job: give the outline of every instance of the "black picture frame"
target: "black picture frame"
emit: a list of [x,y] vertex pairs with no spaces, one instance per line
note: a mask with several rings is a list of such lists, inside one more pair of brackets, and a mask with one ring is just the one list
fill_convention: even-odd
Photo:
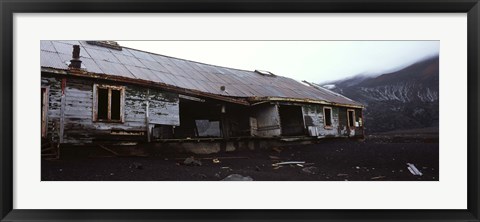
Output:
[[[480,6],[478,0],[379,0],[306,0],[302,1],[288,0],[260,0],[254,1],[231,0],[227,1],[215,0],[145,0],[141,1],[129,0],[92,0],[88,1],[42,0],[0,0],[1,20],[1,36],[0,47],[2,51],[0,66],[2,71],[0,76],[1,88],[1,126],[0,139],[1,145],[0,186],[0,215],[1,221],[121,221],[129,220],[134,221],[222,221],[226,220],[245,221],[296,221],[300,220],[317,221],[349,221],[353,220],[362,221],[440,221],[479,221],[479,137],[478,131],[479,121],[478,117],[479,105],[479,46]],[[204,12],[249,13],[308,12],[341,13],[381,12],[386,13],[412,13],[416,12],[439,13],[462,12],[468,14],[468,141],[468,209],[464,210],[18,210],[12,208],[13,196],[13,121],[13,13],[46,13],[77,13],[81,12],[100,13],[139,12],[143,13],[162,12],[178,12],[199,13]]]

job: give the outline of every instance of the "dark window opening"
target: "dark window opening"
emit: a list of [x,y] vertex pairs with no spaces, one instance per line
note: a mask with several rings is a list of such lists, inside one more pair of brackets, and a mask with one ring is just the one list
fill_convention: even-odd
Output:
[[97,119],[100,120],[108,120],[108,89],[100,88],[98,90],[98,102]]
[[325,122],[324,122],[326,127],[331,127],[332,125],[332,112],[331,108],[324,108],[324,112]]
[[123,93],[124,89],[123,87],[98,85],[95,89],[96,89],[96,96],[95,101],[96,109],[94,113],[94,121],[108,121],[119,122],[123,121]]
[[168,125],[164,125],[156,124],[153,129],[152,132],[152,137],[155,139],[170,139],[174,138],[173,133],[174,133],[174,129],[173,126]]
[[303,114],[301,106],[284,105],[280,105],[279,108],[280,123],[281,127],[281,132],[283,136],[298,136],[306,134],[304,128]]
[[121,119],[120,114],[121,107],[120,106],[121,103],[120,98],[121,100],[120,94],[120,90],[113,90],[112,88],[111,93],[111,120],[115,120],[119,121]]
[[199,137],[220,137],[222,136],[221,132],[220,121],[201,120],[197,119],[195,120],[196,128],[196,136]]
[[354,117],[354,111],[352,110],[348,110],[348,123],[349,127],[354,127],[355,120]]
[[208,102],[201,102],[189,100],[180,99],[179,109],[180,119],[180,126],[176,126],[174,129],[174,136],[176,139],[193,138],[218,138],[223,136],[221,125],[222,123],[220,119],[221,115],[221,106],[214,103]]

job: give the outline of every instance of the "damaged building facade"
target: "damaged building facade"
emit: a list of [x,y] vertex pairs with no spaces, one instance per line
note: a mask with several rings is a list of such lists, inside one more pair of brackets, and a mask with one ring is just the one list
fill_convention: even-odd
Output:
[[363,105],[341,95],[308,82],[301,82],[264,71],[247,71],[206,64],[155,54],[120,46],[116,42],[106,41],[41,41],[41,127],[42,143],[56,144],[57,146],[99,144],[151,144],[158,149],[175,146],[191,152],[216,152],[224,150],[253,149],[267,144],[284,143],[296,141],[313,141],[328,137],[364,137],[362,111]]

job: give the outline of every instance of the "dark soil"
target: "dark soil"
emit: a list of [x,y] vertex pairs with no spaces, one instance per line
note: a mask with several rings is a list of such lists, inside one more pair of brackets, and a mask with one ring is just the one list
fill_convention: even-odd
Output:
[[[214,181],[221,180],[231,174],[238,174],[250,177],[257,181],[374,181],[378,180],[401,181],[439,181],[439,145],[437,141],[425,140],[389,140],[383,137],[381,139],[373,137],[364,141],[341,139],[324,140],[317,144],[275,148],[262,150],[237,151],[233,152],[204,155],[194,155],[183,153],[171,154],[163,154],[153,157],[106,157],[60,160],[42,160],[42,181],[99,181],[103,180],[116,181]],[[191,156],[201,161],[202,166],[190,166],[184,165],[184,159]],[[285,165],[281,167],[275,167],[271,165],[281,161],[305,161],[305,164],[297,165]],[[407,163],[412,163],[422,172],[422,176],[413,176],[407,168]],[[219,163],[214,163],[214,158],[218,158]],[[306,170],[307,166],[310,171]]]

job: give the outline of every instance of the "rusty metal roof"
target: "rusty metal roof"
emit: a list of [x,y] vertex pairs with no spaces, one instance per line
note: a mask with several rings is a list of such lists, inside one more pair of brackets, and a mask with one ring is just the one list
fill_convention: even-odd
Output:
[[[177,87],[218,95],[241,98],[256,98],[261,99],[274,98],[279,99],[283,98],[310,101],[321,101],[338,104],[360,106],[361,104],[317,85],[305,84],[290,78],[274,75],[264,75],[254,71],[249,71],[206,64],[142,51],[124,47],[120,50],[90,44],[85,41],[41,41],[41,67],[67,70],[74,44],[80,45],[80,54],[83,68],[88,72],[99,74],[118,76],[134,79],[138,79],[161,83]],[[226,90],[221,90],[223,85]]]

